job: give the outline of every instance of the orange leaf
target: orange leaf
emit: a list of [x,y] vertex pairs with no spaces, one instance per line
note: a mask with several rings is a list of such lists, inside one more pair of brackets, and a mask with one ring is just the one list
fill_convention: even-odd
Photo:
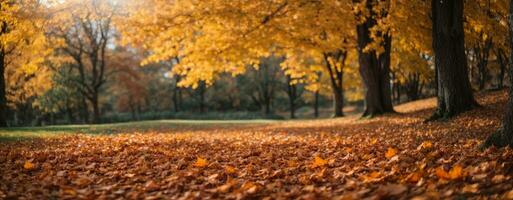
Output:
[[26,161],[23,166],[25,168],[23,169],[30,170],[31,170],[35,168],[35,165],[32,163],[28,161]]
[[397,154],[398,150],[394,148],[388,148],[387,153],[386,151],[385,156],[388,160],[389,159],[393,157]]
[[321,167],[327,164],[328,162],[329,161],[325,160],[322,158],[318,156],[317,155],[314,159],[312,166],[312,168]]
[[448,173],[444,170],[442,166],[441,166],[437,168],[436,168],[435,172],[436,176],[437,176],[442,179],[450,179],[450,177]]
[[236,173],[236,169],[234,167],[230,166],[226,166],[225,169],[226,173],[229,174],[235,174]]
[[207,160],[200,157],[197,157],[197,159],[195,163],[192,165],[195,167],[200,167],[198,168],[206,167],[208,164]]
[[453,180],[458,179],[462,177],[464,173],[463,172],[463,168],[459,165],[457,165],[453,167],[449,172],[449,178]]
[[419,172],[415,172],[411,173],[411,174],[407,176],[406,181],[413,183],[417,183],[422,177],[422,174]]

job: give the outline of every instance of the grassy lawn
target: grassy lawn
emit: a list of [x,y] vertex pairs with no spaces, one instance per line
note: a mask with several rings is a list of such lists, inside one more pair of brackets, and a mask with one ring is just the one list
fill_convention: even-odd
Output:
[[275,123],[281,120],[155,120],[153,121],[144,121],[108,124],[90,125],[64,125],[35,127],[18,127],[14,128],[0,129],[0,142],[13,141],[45,137],[54,137],[66,134],[88,134],[92,135],[103,134],[111,134],[133,132],[164,131],[198,129],[213,128],[234,127],[257,125]]

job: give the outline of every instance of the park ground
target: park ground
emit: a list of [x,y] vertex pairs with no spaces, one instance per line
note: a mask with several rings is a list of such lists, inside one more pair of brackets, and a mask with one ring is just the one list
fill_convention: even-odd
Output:
[[0,199],[115,199],[119,198],[140,199],[297,199],[453,199],[513,199],[513,152],[510,148],[480,150],[479,145],[488,135],[498,129],[507,97],[505,90],[478,94],[477,98],[482,107],[465,113],[451,120],[424,123],[435,108],[435,99],[427,99],[397,106],[398,113],[371,119],[360,119],[356,116],[334,119],[279,121],[157,121],[89,126],[60,126],[37,128],[23,128],[0,130]]

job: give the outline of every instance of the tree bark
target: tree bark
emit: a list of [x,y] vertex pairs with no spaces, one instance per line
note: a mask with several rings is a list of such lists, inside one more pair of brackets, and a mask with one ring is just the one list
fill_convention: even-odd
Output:
[[364,18],[363,23],[358,24],[356,28],[359,59],[359,70],[366,89],[365,98],[365,110],[362,117],[370,117],[381,114],[394,112],[391,98],[390,79],[390,63],[391,41],[391,36],[389,32],[381,32],[377,34],[383,38],[383,43],[381,44],[384,48],[384,52],[377,56],[376,51],[372,50],[365,51],[364,49],[373,42],[371,35],[371,28],[377,25],[376,18],[380,17],[373,10],[373,5],[376,1],[367,0],[365,5],[368,12],[370,12],[370,16],[366,17],[359,13],[357,17]]
[[463,0],[456,0],[446,1],[432,0],[433,32],[433,46],[435,54],[435,61],[438,84],[437,92],[438,106],[437,110],[430,119],[448,118],[469,110],[478,105],[473,96],[468,74],[467,62],[465,53],[463,25]]
[[[498,131],[489,136],[483,145],[483,147],[495,146],[500,147],[504,147],[508,146],[513,147],[513,87],[510,87],[509,92],[509,99],[506,107],[506,111],[505,115],[503,119],[502,126]],[[513,0],[510,0],[509,15],[509,20],[508,18],[509,26],[509,45],[513,50]],[[513,76],[511,76],[513,73],[513,59],[510,59],[509,72],[510,74],[509,80],[511,85],[513,85]],[[513,51],[510,52],[510,57],[513,56]]]
[[479,90],[483,90],[485,88],[487,79],[488,79],[488,67],[487,69],[489,54],[492,47],[492,38],[488,38],[488,39],[484,41],[484,44],[479,44],[474,47],[474,52],[476,59],[477,63],[478,77],[477,75],[478,80],[478,84]]
[[97,124],[101,122],[101,115],[99,105],[98,98],[98,94],[96,91],[96,94],[95,92],[90,100],[93,108],[93,123]]
[[180,77],[179,75],[175,75],[176,80],[175,82],[173,94],[173,102],[174,110],[175,112],[179,112],[180,110],[181,96],[180,91],[181,93],[179,86],[178,88],[178,84],[180,81]]
[[[344,98],[343,77],[344,73],[343,70],[346,58],[347,58],[347,51],[340,50],[330,53],[324,53],[324,60],[326,69],[329,73],[331,84],[331,88],[333,95],[333,117],[343,117],[344,115],[343,111],[344,105]],[[337,68],[337,62],[341,66]],[[332,58],[332,60],[329,59]]]
[[87,102],[85,98],[85,97],[82,96],[81,98],[82,108],[82,118],[84,123],[87,124],[89,123],[89,111]]
[[201,82],[198,89],[199,95],[199,111],[200,113],[204,113],[206,112],[205,97],[206,90],[206,86],[204,82]]
[[295,119],[296,118],[295,114],[297,94],[297,86],[294,84],[292,84],[292,79],[288,74],[286,77],[287,91],[287,92],[289,99],[289,103],[290,117],[291,119]]
[[5,71],[5,56],[0,46],[0,127],[6,127],[7,125],[7,105],[6,90]]
[[314,105],[314,117],[317,118],[319,117],[319,97],[320,95],[318,90],[316,90],[314,96],[315,94]]
[[498,89],[502,89],[504,86],[504,79],[507,68],[508,58],[507,59],[503,49],[499,48],[497,51],[497,56],[499,63],[500,67],[499,78],[498,76],[499,81],[498,85]]

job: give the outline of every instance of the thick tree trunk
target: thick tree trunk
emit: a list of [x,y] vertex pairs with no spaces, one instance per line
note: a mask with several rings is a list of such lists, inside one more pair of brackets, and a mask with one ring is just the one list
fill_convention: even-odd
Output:
[[435,54],[435,62],[438,81],[437,98],[438,96],[438,106],[437,110],[431,119],[448,118],[471,109],[478,105],[474,99],[469,81],[467,63],[464,45],[463,18],[463,0],[442,1],[436,0],[432,0],[433,32],[433,46]]
[[[0,52],[0,127],[6,127],[7,125],[7,105],[6,90],[5,71],[5,57],[3,52]],[[1,48],[0,51],[2,51]]]
[[101,122],[101,115],[99,105],[98,98],[98,94],[93,94],[93,96],[91,100],[91,102],[93,109],[93,123],[97,124]]
[[366,89],[365,98],[365,110],[362,117],[370,117],[386,113],[394,112],[391,98],[390,79],[390,62],[391,40],[391,35],[388,33],[381,33],[383,40],[383,47],[386,50],[376,57],[376,51],[372,50],[368,51],[363,51],[369,44],[373,42],[371,36],[371,30],[376,24],[376,15],[372,10],[372,1],[367,1],[367,9],[371,13],[371,17],[366,17],[364,22],[357,25],[358,46],[359,60],[359,70]]
[[338,89],[332,89],[333,91],[333,112],[334,117],[343,117],[344,115],[343,109],[344,107],[344,98],[343,91],[339,91]]
[[83,123],[88,124],[89,122],[89,111],[87,102],[85,97],[81,97],[82,108],[81,112]]
[[[489,136],[483,145],[483,147],[495,146],[500,147],[504,147],[508,146],[513,147],[513,87],[510,87],[509,94],[509,100],[506,107],[506,111],[505,115],[503,119],[502,126],[497,132]],[[509,23],[509,46],[513,49],[513,0],[510,0],[509,17],[508,21]],[[513,73],[513,59],[510,59],[509,72],[510,74],[509,80],[511,85],[513,86],[513,76],[511,76]],[[510,58],[513,58],[513,51],[510,51]]]

